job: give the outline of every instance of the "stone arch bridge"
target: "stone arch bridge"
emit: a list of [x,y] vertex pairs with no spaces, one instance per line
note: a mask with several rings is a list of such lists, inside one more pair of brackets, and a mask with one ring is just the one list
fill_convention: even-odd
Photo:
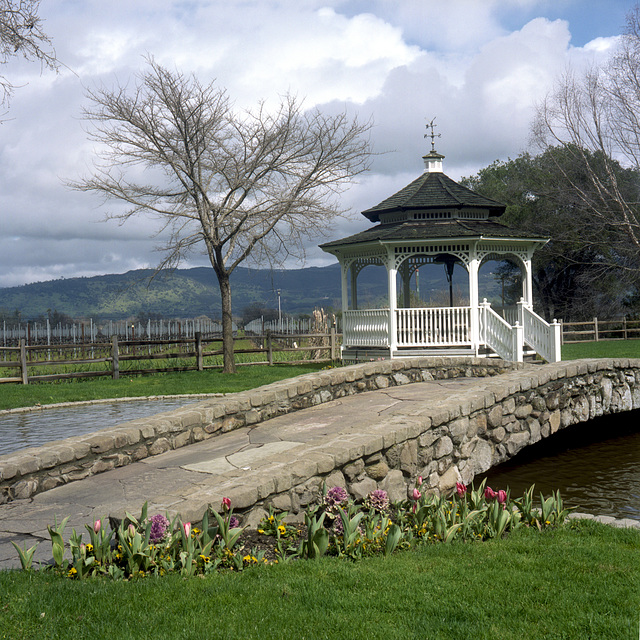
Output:
[[[13,517],[27,517],[28,509],[56,509],[58,514],[72,513],[78,492],[83,495],[83,519],[104,516],[107,508],[114,515],[135,511],[146,499],[150,508],[177,514],[196,522],[209,504],[217,508],[223,496],[230,497],[237,511],[245,515],[247,524],[255,522],[269,504],[296,514],[319,498],[322,484],[345,486],[356,499],[379,487],[388,491],[392,499],[403,499],[419,474],[433,491],[448,492],[458,480],[468,484],[477,475],[517,454],[520,450],[568,426],[600,416],[640,409],[640,360],[594,359],[543,365],[514,364],[495,359],[418,358],[371,362],[309,374],[246,392],[219,397],[101,431],[0,457],[0,530],[5,530],[3,510],[12,507]],[[95,515],[85,502],[95,492]]]

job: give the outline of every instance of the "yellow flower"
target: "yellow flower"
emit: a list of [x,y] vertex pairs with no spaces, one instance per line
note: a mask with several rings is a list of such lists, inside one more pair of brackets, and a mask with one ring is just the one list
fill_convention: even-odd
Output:
[[89,552],[93,551],[93,545],[91,543],[87,543],[85,547],[87,552]]
[[278,530],[280,534],[282,534],[286,533],[286,527],[282,524],[278,526]]
[[264,534],[264,530],[262,529],[258,529],[258,533],[263,534]]
[[76,574],[77,576],[77,571],[74,566],[68,572],[68,577],[74,577]]

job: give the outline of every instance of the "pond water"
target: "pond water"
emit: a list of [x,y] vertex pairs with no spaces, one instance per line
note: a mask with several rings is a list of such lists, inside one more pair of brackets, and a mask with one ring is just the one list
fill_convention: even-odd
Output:
[[577,507],[577,511],[587,513],[640,520],[640,410],[612,416],[607,416],[564,429],[553,436],[527,448],[509,461],[477,477],[473,482],[477,486],[486,476],[488,485],[495,489],[510,487],[512,497],[518,497],[534,483],[536,497],[541,492],[546,496],[559,489],[566,506]]
[[0,455],[6,454],[29,447],[39,446],[52,441],[89,433],[128,421],[166,411],[197,402],[202,401],[202,397],[191,398],[185,397],[147,398],[99,403],[80,403],[69,406],[47,408],[25,412],[0,413]]

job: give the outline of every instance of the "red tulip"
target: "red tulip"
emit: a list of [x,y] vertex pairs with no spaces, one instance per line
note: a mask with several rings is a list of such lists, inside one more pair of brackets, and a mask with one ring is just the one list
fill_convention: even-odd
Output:
[[495,499],[497,495],[496,492],[491,489],[491,487],[487,486],[484,493],[485,499],[490,500],[491,500]]
[[225,496],[222,500],[223,509],[225,510],[229,510],[231,507],[231,502],[230,498],[226,497]]
[[462,497],[466,494],[467,490],[467,486],[459,482],[457,482],[456,485],[456,490],[458,497]]
[[507,500],[507,496],[506,491],[500,489],[497,493],[497,497],[498,501],[500,504],[504,504]]

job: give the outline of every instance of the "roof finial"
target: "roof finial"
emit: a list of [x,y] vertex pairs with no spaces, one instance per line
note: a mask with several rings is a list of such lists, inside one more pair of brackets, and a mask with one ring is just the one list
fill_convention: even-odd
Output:
[[435,137],[441,137],[441,134],[434,134],[434,129],[437,125],[433,124],[436,118],[434,117],[431,121],[426,127],[427,129],[431,129],[431,133],[424,134],[424,138],[431,137],[431,153],[436,153],[435,146]]

